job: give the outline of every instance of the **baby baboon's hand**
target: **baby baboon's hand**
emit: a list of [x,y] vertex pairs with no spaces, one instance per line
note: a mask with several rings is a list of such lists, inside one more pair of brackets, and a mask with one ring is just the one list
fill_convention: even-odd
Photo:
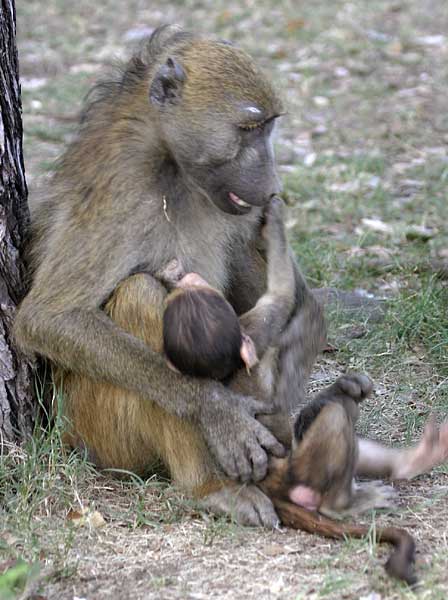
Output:
[[272,222],[276,222],[282,224],[284,217],[284,203],[282,199],[278,196],[273,196],[270,200],[265,210],[265,217],[267,223]]
[[284,231],[284,202],[279,196],[274,196],[265,208],[263,214],[263,221],[261,231],[262,238],[266,242],[270,240],[274,237],[274,239]]
[[210,448],[222,469],[230,478],[244,481],[260,481],[267,475],[268,453],[281,458],[285,455],[285,449],[271,433],[255,419],[255,415],[268,412],[267,407],[252,398],[239,395],[226,390],[212,398],[207,399],[201,408],[201,427]]
[[180,280],[185,275],[185,271],[180,260],[176,259],[173,259],[163,268],[156,272],[155,277],[160,280],[169,287],[174,287]]
[[274,236],[278,236],[280,232],[284,232],[284,202],[279,196],[273,196],[264,210],[263,216],[264,220],[262,231],[262,235],[265,240],[269,240]]

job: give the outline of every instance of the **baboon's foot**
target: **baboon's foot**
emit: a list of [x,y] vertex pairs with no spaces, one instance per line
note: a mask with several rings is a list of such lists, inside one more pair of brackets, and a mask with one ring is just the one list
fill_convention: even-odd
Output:
[[439,427],[432,415],[428,420],[425,426],[422,438],[415,446],[402,450],[398,455],[391,473],[391,478],[402,479],[410,479],[416,476],[429,471],[433,468],[448,461],[448,421],[446,421]]
[[362,482],[354,482],[352,496],[349,505],[345,508],[338,509],[328,508],[324,504],[319,507],[319,511],[326,516],[337,520],[355,516],[373,509],[380,509],[393,508],[395,505],[395,500],[397,496],[397,492],[392,486],[384,484],[382,481],[364,481]]
[[351,397],[354,401],[359,402],[363,400],[370,395],[373,389],[373,385],[372,382],[368,376],[364,374],[352,373],[354,374],[349,374],[339,377],[333,385],[334,385],[336,393],[342,393]]
[[243,525],[256,526],[260,526],[273,529],[279,527],[279,520],[271,501],[260,489],[253,485],[243,484],[241,485],[236,484],[232,485],[227,485],[219,490],[208,495],[200,500],[200,505],[216,514],[227,515],[237,522]]

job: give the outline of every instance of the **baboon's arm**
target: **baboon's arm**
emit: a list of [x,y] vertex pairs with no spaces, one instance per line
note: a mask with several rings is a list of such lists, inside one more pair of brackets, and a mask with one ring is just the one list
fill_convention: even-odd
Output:
[[[255,341],[258,356],[261,357],[268,346],[275,346],[279,348],[278,370],[279,374],[273,403],[279,410],[288,414],[306,403],[306,386],[309,375],[318,353],[323,347],[326,334],[326,327],[322,308],[312,294],[293,256],[292,250],[288,247],[289,260],[294,273],[294,300],[292,310],[275,312],[275,305],[261,303],[252,310],[256,311],[265,312],[268,320],[272,317],[270,326],[260,326],[258,331],[252,331],[250,325],[248,333]],[[233,277],[233,286],[229,297],[237,312],[245,309],[251,302],[256,303],[260,296],[260,289],[266,284],[267,266],[261,255],[254,246],[248,259],[246,271],[242,264],[236,265]],[[241,317],[243,327],[245,319],[251,319],[251,310]],[[251,323],[260,324],[260,320],[253,319]]]
[[[257,480],[265,476],[267,465],[266,451],[278,456],[284,455],[284,449],[269,431],[254,419],[254,415],[266,409],[255,400],[233,392],[217,381],[197,379],[174,373],[168,369],[163,358],[138,339],[119,328],[99,307],[107,296],[105,289],[114,289],[123,276],[113,281],[107,271],[102,273],[101,282],[103,286],[85,280],[91,271],[80,267],[74,276],[74,266],[70,274],[57,272],[55,280],[66,282],[63,293],[52,287],[52,276],[45,273],[38,274],[31,290],[23,302],[17,315],[15,329],[16,338],[24,350],[41,354],[65,369],[136,392],[172,414],[193,420],[198,423],[209,446],[225,473],[233,478],[246,477],[248,472]],[[152,279],[148,274],[148,286]],[[108,262],[113,263],[113,255]]]
[[240,322],[244,330],[252,339],[256,347],[257,355],[261,357],[269,347],[274,345],[287,324],[295,303],[295,274],[294,259],[290,251],[286,237],[283,216],[283,201],[276,197],[271,200],[266,212],[266,224],[264,228],[264,234],[267,246],[267,263],[266,267],[267,281],[267,287],[263,295],[257,301],[253,308],[240,317]]

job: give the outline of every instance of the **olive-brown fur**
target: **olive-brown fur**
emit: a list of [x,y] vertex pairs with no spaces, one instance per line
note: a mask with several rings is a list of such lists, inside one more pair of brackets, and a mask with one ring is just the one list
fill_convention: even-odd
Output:
[[[160,292],[155,274],[174,259],[180,259],[187,272],[197,272],[216,289],[223,292],[240,315],[253,308],[266,288],[266,262],[258,247],[263,208],[280,189],[270,139],[274,118],[283,110],[276,92],[263,74],[245,53],[228,44],[167,27],[156,31],[143,50],[130,61],[117,76],[98,85],[89,96],[77,137],[69,146],[40,202],[33,206],[30,257],[31,287],[16,316],[15,335],[24,351],[39,353],[64,373],[65,411],[72,418],[74,443],[83,443],[100,464],[141,471],[152,463],[151,445],[156,445],[156,456],[171,448],[166,460],[177,482],[190,490],[206,481],[211,471],[222,479],[260,480],[266,473],[268,452],[281,456],[285,451],[268,429],[254,418],[256,413],[273,411],[271,398],[243,396],[218,382],[178,375],[167,368],[164,358],[145,340],[145,314],[152,323],[160,308],[154,299],[134,321],[125,315],[139,305],[138,294],[153,299]],[[234,506],[241,521],[273,526],[277,518],[269,500],[252,485],[246,491],[214,497],[211,505],[228,512]],[[274,330],[287,341],[270,340],[282,357],[297,351],[293,344],[305,297],[297,281],[292,307],[288,306],[287,321]],[[285,405],[274,408],[287,416],[301,392],[288,385]],[[276,365],[280,379],[296,378],[297,364],[283,370],[281,357]],[[231,205],[227,192],[233,192],[253,207],[247,211]],[[316,352],[299,350],[311,364]],[[74,385],[76,375],[87,378],[81,386]],[[132,276],[144,271],[144,283]],[[174,448],[174,438],[185,441]],[[142,438],[149,447],[142,453]],[[129,287],[125,294],[119,283]],[[117,311],[108,311],[116,303]]]

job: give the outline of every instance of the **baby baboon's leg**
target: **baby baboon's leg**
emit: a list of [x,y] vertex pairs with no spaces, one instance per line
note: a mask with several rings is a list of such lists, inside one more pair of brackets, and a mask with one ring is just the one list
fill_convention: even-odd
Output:
[[432,468],[448,461],[448,420],[439,427],[432,417],[427,422],[421,440],[415,445],[409,448],[398,449],[385,447],[379,443],[360,438],[358,441],[359,453],[356,469],[356,473],[363,476],[376,477],[389,477],[395,479],[410,479],[431,470]]

